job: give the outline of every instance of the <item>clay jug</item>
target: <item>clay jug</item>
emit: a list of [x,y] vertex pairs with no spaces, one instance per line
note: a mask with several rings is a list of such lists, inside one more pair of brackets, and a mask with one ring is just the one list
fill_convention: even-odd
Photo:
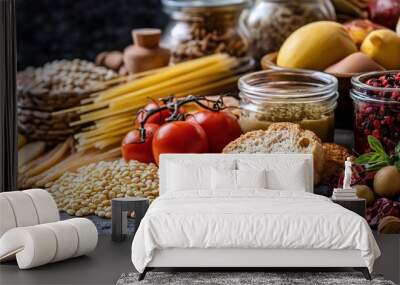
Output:
[[161,31],[158,29],[136,29],[132,31],[132,35],[134,43],[133,45],[129,46],[125,49],[123,58],[125,66],[129,73],[136,73],[145,71],[166,66],[169,64],[170,55],[170,51],[168,49],[162,48],[159,45],[161,35]]

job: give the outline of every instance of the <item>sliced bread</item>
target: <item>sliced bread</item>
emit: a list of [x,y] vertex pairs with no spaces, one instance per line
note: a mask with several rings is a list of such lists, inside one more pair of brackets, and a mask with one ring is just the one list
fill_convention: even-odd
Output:
[[324,152],[321,141],[316,134],[311,131],[302,129],[298,124],[288,123],[275,123],[270,125],[267,130],[259,130],[246,133],[234,141],[230,143],[223,149],[223,153],[308,153],[313,154],[314,166],[314,184],[316,184],[320,181],[324,165]]

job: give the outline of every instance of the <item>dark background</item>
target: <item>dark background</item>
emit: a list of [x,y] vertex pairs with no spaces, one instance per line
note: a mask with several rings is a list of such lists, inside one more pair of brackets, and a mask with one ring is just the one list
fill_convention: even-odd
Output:
[[152,27],[163,28],[168,20],[168,16],[163,13],[160,0],[16,0],[17,18],[17,38],[18,60],[18,71],[28,66],[39,66],[49,61],[66,58],[66,59],[79,58],[93,60],[99,51],[121,49],[132,43],[130,32],[132,28],[145,27]]

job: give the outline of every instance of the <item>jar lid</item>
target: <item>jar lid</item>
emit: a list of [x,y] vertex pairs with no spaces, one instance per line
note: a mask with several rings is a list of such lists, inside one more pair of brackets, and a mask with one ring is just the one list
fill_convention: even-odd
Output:
[[243,7],[248,5],[250,1],[246,0],[193,0],[195,1],[189,0],[162,0],[162,4],[167,7],[176,8],[213,8],[231,6],[238,6]]

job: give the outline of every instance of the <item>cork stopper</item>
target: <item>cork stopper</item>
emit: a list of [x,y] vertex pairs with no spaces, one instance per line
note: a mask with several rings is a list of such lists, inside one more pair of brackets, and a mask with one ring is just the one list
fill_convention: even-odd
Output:
[[158,47],[160,41],[161,35],[161,30],[157,29],[150,28],[147,28],[143,29],[136,29],[132,30],[132,35],[134,43],[139,46],[147,48],[154,48]]

